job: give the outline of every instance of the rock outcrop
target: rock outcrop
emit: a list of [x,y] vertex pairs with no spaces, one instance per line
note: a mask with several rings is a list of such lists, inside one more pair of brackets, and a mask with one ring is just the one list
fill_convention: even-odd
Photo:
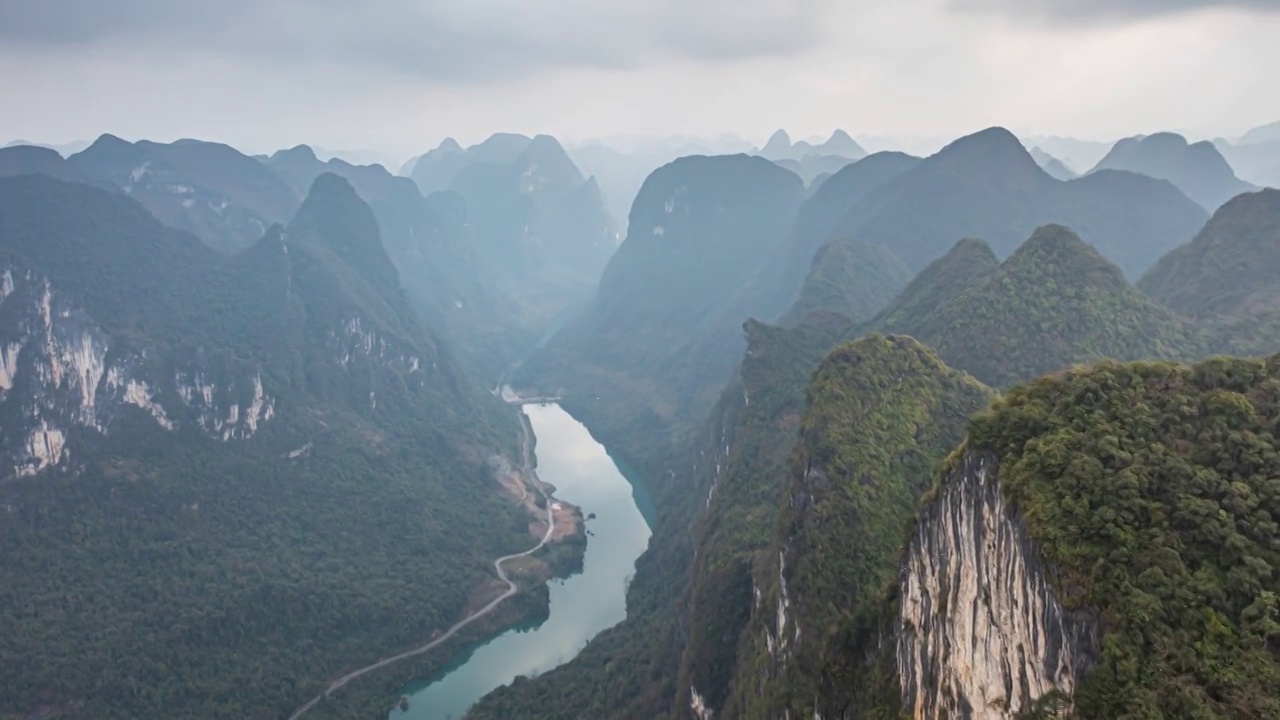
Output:
[[1037,700],[1055,695],[1069,698],[1081,677],[1096,662],[1101,626],[1088,612],[1065,610],[1052,591],[1052,583],[1024,526],[1005,501],[996,480],[995,460],[965,451],[949,471],[937,498],[922,514],[903,563],[897,650],[897,662],[904,709],[914,718],[970,718],[974,720],[1004,720],[1029,711]]

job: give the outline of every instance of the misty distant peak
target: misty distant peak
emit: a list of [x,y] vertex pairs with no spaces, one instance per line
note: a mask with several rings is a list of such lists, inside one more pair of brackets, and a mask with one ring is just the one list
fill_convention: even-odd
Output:
[[301,144],[289,149],[277,151],[271,158],[273,162],[277,161],[298,162],[319,162],[318,158],[310,146],[305,144]]
[[931,165],[947,167],[959,167],[969,171],[991,173],[1010,179],[1018,177],[1048,177],[1016,136],[1004,127],[993,127],[958,139],[946,146],[926,161]]
[[1239,179],[1233,169],[1215,146],[1207,140],[1191,144],[1181,135],[1169,132],[1151,134],[1119,140],[1091,172],[1106,170],[1126,170],[1171,182],[1189,197],[1211,212],[1236,195],[1255,189],[1252,185]]
[[831,136],[819,149],[825,155],[836,155],[853,159],[860,159],[867,154],[864,148],[860,145],[843,129],[836,129]]
[[788,155],[792,146],[792,142],[788,133],[784,129],[779,129],[770,137],[765,146],[761,149],[761,154],[767,157],[782,156]]
[[459,153],[463,152],[463,148],[454,137],[446,137],[435,150],[437,152],[453,154],[451,153]]
[[130,146],[133,144],[119,137],[109,133],[103,133],[91,144],[90,148],[97,147],[100,149],[105,148],[109,148],[125,146]]

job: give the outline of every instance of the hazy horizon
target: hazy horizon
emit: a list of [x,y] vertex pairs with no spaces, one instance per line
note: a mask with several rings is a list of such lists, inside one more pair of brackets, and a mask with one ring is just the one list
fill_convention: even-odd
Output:
[[952,138],[998,124],[1022,135],[1057,135],[1103,141],[1163,130],[1181,131],[1193,139],[1231,137],[1280,118],[1270,69],[1280,65],[1280,4],[1272,0],[1128,0],[1104,3],[1093,0],[908,0],[890,5],[829,0],[772,0],[628,3],[621,0],[554,0],[554,12],[507,0],[439,7],[403,0],[379,0],[355,12],[326,3],[232,0],[215,8],[138,0],[114,8],[86,0],[0,1],[0,90],[9,100],[0,137],[55,144],[96,138],[102,132],[161,141],[190,137],[220,141],[255,154],[303,142],[334,149],[356,148],[405,157],[425,151],[450,136],[470,145],[497,131],[552,134],[571,143],[640,135],[710,137],[731,133],[759,146],[779,127],[796,138],[823,137],[840,127],[855,137]]

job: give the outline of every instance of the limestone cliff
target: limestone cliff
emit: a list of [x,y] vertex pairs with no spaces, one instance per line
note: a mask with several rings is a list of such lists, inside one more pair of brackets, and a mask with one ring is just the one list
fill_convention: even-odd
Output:
[[1000,720],[1028,712],[1036,701],[1054,695],[1070,697],[1078,681],[1096,660],[1100,636],[1098,620],[1086,612],[1066,611],[1054,594],[1050,580],[1024,525],[1003,498],[997,483],[994,460],[966,451],[953,464],[936,499],[924,511],[914,533],[902,567],[896,652],[903,707],[914,718],[962,717],[977,720]]

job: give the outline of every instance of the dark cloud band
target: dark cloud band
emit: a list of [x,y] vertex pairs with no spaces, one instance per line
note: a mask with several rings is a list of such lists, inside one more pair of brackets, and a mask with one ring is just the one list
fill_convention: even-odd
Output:
[[100,48],[176,53],[205,52],[290,61],[359,64],[447,82],[519,77],[550,67],[618,68],[641,65],[659,54],[713,61],[796,54],[811,46],[819,26],[820,0],[552,0],[534,3],[517,0],[446,2],[439,0],[374,0],[359,4],[330,0],[221,0],[215,3],[188,3],[169,0],[0,0],[0,43],[16,46],[67,46],[92,52]]

